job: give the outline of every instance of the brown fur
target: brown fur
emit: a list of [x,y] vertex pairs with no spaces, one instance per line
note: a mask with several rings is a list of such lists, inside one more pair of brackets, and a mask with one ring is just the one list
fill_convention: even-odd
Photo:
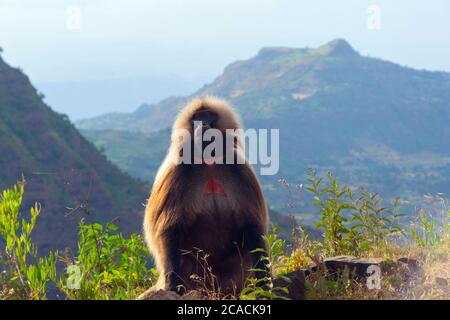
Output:
[[[200,249],[205,253],[209,254],[208,263],[220,286],[226,292],[242,290],[250,268],[254,267],[257,262],[250,252],[253,248],[248,246],[265,246],[261,238],[267,233],[268,221],[268,212],[261,188],[252,167],[248,163],[231,165],[174,165],[171,159],[182,141],[173,136],[170,150],[157,175],[146,209],[144,228],[146,240],[155,260],[160,276],[158,282],[151,290],[170,289],[169,273],[176,271],[182,285],[189,289],[196,286],[190,279],[193,274],[202,274],[195,252]],[[191,101],[180,113],[174,123],[173,130],[184,128],[192,132],[191,118],[199,109],[206,108],[212,110],[218,115],[217,128],[221,130],[240,128],[239,120],[231,106],[224,101],[211,97]],[[225,191],[226,196],[213,194],[207,195],[203,193],[207,178],[212,174],[219,181]],[[175,253],[167,249],[175,244],[175,250],[183,253],[179,258],[179,269],[174,267],[178,258]],[[241,152],[241,142],[237,141],[235,152]]]

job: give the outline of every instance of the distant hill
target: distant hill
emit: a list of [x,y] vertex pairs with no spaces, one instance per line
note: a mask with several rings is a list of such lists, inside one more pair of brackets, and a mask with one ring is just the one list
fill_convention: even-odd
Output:
[[81,218],[104,223],[114,221],[125,231],[140,232],[143,213],[143,206],[150,188],[143,183],[130,177],[108,161],[94,146],[83,137],[64,115],[53,112],[49,107],[42,102],[42,97],[32,85],[26,75],[19,69],[10,67],[0,58],[0,189],[10,187],[24,176],[26,180],[25,201],[22,212],[29,213],[29,208],[35,201],[42,203],[42,212],[33,235],[41,249],[62,249],[67,246],[75,248],[77,236],[77,225]]
[[132,176],[138,178],[148,181],[153,181],[156,173],[166,154],[168,146],[170,143],[170,129],[166,129],[160,131],[147,133],[111,130],[82,130],[82,134],[90,141],[95,141],[96,147],[121,168]]
[[[125,111],[129,112],[133,110],[143,101],[154,103],[175,93],[179,93],[188,94],[195,90],[201,82],[197,79],[182,79],[177,77],[149,74],[144,77],[129,77],[95,80],[96,79],[73,81],[47,82],[38,82],[34,83],[35,87],[40,91],[45,93],[45,102],[60,112],[69,112],[71,120],[90,117],[115,110]],[[105,75],[95,75],[101,77]]]
[[[332,170],[341,181],[354,185],[365,184],[372,190],[387,198],[398,196],[416,202],[423,194],[441,192],[450,194],[450,73],[417,70],[379,59],[360,55],[344,39],[337,39],[317,48],[264,48],[254,57],[248,60],[235,62],[225,68],[224,72],[212,82],[187,97],[173,97],[156,104],[143,106],[131,114],[111,114],[78,122],[77,125],[92,142],[103,148],[110,159],[135,176],[151,181],[156,165],[164,155],[166,146],[160,142],[160,136],[168,138],[162,133],[153,133],[169,127],[178,109],[194,96],[209,94],[225,97],[233,103],[239,111],[247,128],[280,128],[281,143],[280,172],[276,177],[262,177],[267,197],[274,207],[283,208],[290,197],[277,183],[277,179],[286,177],[292,184],[304,182],[307,168],[312,167],[320,171]],[[135,134],[132,143],[122,143],[120,136]],[[301,195],[298,201],[301,206],[304,201]]]

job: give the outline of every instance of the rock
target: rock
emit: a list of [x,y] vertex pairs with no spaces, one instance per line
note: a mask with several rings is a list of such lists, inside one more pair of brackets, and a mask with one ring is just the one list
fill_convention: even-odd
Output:
[[176,293],[172,291],[159,290],[157,291],[147,291],[142,294],[138,297],[138,300],[179,300],[180,296]]
[[405,283],[412,283],[416,279],[422,276],[422,269],[419,264],[417,260],[411,258],[403,257],[399,258],[393,266],[391,273],[393,272],[400,276],[404,284]]
[[163,290],[160,290],[156,291],[147,291],[138,297],[138,300],[204,300],[204,298],[202,294],[198,291],[193,290],[186,293],[182,295],[177,294],[176,292]]
[[273,280],[274,289],[279,288],[288,287],[288,294],[279,290],[274,290],[278,295],[294,300],[306,300],[306,295],[305,272],[302,270],[296,270],[285,275],[281,278],[277,278]]
[[404,257],[402,257],[397,260],[398,263],[402,263],[407,265],[411,272],[417,272],[421,269],[417,260],[415,259]]
[[436,277],[435,280],[436,282],[441,288],[446,289],[448,288],[448,283],[447,279],[440,277]]
[[385,262],[385,260],[380,258],[357,258],[353,256],[338,256],[334,257],[331,257],[324,260],[324,263],[331,277],[334,278],[346,268],[349,270],[350,274],[359,279],[367,277],[369,275],[367,272],[369,266],[374,265],[378,266],[382,269]]
[[[358,281],[363,280],[372,274],[367,272],[369,267],[373,265],[378,266],[382,274],[393,274],[400,275],[403,283],[409,282],[416,277],[421,272],[421,268],[417,260],[410,258],[403,257],[395,261],[387,260],[380,258],[357,258],[353,256],[337,256],[333,257],[327,258],[323,261],[323,264],[327,270],[327,274],[326,277],[331,280],[336,280],[338,275],[346,269],[350,270],[348,275]],[[305,272],[307,277],[319,271],[318,265],[311,265]]]
[[204,295],[200,292],[195,290],[191,290],[193,291],[190,291],[181,296],[179,300],[205,300],[205,299]]

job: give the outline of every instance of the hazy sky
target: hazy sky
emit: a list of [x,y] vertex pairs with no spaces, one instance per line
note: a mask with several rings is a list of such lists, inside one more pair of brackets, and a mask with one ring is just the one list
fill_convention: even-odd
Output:
[[[363,0],[343,1],[254,0],[72,0],[0,0],[0,46],[4,48],[3,58],[14,66],[20,66],[30,77],[34,83],[53,82],[85,81],[117,78],[174,77],[200,83],[210,81],[221,72],[226,65],[238,59],[246,59],[254,55],[261,47],[270,46],[314,47],[336,38],[345,38],[360,52],[417,68],[450,71],[450,0],[410,1],[367,1]],[[380,10],[379,29],[368,28],[368,7],[375,4]],[[79,30],[73,22],[74,12],[69,6],[74,6],[80,10]]]

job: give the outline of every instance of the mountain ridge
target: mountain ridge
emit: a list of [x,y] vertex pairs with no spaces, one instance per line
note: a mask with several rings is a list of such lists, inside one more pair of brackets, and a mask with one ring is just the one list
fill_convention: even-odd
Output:
[[[155,104],[148,104],[144,103],[132,113],[110,113],[89,119],[80,120],[74,123],[79,128],[88,130],[93,129],[106,130],[111,129],[129,131],[156,131],[170,126],[170,123],[163,117],[167,118],[166,113],[161,111],[169,109],[172,112],[176,112],[186,102],[196,96],[205,95],[214,90],[212,88],[219,80],[219,87],[221,77],[233,72],[236,69],[255,59],[260,60],[263,64],[268,59],[272,59],[277,56],[283,57],[287,54],[298,55],[299,58],[310,55],[311,57],[316,56],[349,56],[358,55],[346,40],[340,39],[336,39],[315,49],[307,48],[269,47],[262,48],[255,56],[245,60],[239,60],[226,66],[222,74],[215,79],[210,84],[206,84],[201,88],[190,95],[186,96],[174,96],[166,98]],[[148,112],[155,111],[154,117],[158,119],[152,122],[153,126],[149,128],[142,124],[140,128],[127,126],[123,125],[123,119],[139,121],[143,115],[148,117]],[[231,97],[240,95],[237,93],[230,93]],[[158,120],[162,120],[162,126],[158,126]],[[163,119],[158,118],[158,114],[162,115]],[[343,50],[344,54],[336,53]]]
[[[359,55],[348,42],[342,39],[337,39],[315,48],[264,47],[251,59],[237,61],[226,66],[222,74],[215,78],[213,82],[204,86],[190,95],[186,96],[166,98],[155,104],[144,104],[132,113],[120,114],[115,113],[75,122],[78,128],[88,130],[118,130],[152,132],[170,127],[175,114],[186,102],[196,96],[203,96],[208,94],[222,96],[232,101],[245,118],[245,112],[248,107],[240,108],[240,102],[246,94],[250,97],[255,89],[264,89],[265,84],[271,91],[275,87],[282,89],[281,85],[290,90],[290,98],[297,100],[304,100],[310,98],[319,90],[326,90],[314,74],[318,74],[335,60],[347,62],[351,66],[362,62],[372,64],[375,70],[379,66],[400,70],[404,73],[411,72],[422,73],[422,77],[432,76],[450,80],[450,72],[417,70],[383,60]],[[260,117],[264,118],[264,114],[249,112],[254,117]],[[282,96],[281,92],[274,92]],[[294,92],[299,87],[300,91]]]

